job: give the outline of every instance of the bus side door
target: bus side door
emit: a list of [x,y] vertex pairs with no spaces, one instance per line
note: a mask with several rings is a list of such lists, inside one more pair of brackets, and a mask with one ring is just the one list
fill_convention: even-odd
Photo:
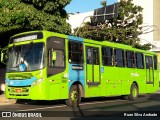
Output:
[[154,85],[154,73],[153,64],[153,60],[152,56],[145,56],[146,70],[146,80],[147,88],[147,92],[150,92],[148,93],[152,92]]
[[90,93],[88,93],[89,97],[101,96],[100,95],[101,93],[99,83],[100,85],[100,52],[98,47],[94,47],[86,46],[86,81],[88,88],[88,90],[86,90]]

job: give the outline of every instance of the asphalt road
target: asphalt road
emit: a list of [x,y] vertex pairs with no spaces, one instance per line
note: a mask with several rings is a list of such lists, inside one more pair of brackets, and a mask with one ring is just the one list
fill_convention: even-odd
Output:
[[7,105],[0,106],[0,116],[5,116],[7,115],[6,111],[10,113],[7,114],[11,114],[11,116],[15,118],[20,117],[24,117],[24,118],[28,117],[33,118],[31,117],[36,117],[40,118],[40,117],[45,118],[47,118],[42,120],[48,120],[51,118],[55,118],[59,120],[63,118],[72,120],[79,119],[83,116],[83,120],[84,120],[84,117],[87,117],[87,119],[92,118],[100,118],[127,117],[137,118],[141,117],[151,117],[156,118],[160,117],[160,93],[155,93],[157,94],[153,94],[149,97],[144,96],[140,96],[137,100],[133,101],[130,101],[124,100],[120,97],[112,97],[102,98],[86,99],[82,100],[82,102],[79,107],[70,107],[66,105],[65,105],[63,101],[45,101],[33,102],[33,101],[21,104]]

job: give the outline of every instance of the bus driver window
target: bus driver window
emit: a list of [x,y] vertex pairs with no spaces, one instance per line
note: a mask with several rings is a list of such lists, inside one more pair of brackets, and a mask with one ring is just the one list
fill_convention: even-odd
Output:
[[64,67],[65,66],[64,59],[64,51],[60,50],[55,49],[57,50],[51,49],[49,51],[49,56],[48,54],[49,58],[49,62],[47,63],[49,63],[49,67]]

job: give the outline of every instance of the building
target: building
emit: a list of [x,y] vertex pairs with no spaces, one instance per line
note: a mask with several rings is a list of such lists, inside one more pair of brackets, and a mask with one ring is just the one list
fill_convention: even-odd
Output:
[[136,5],[138,5],[142,7],[143,9],[143,23],[142,27],[143,25],[144,34],[143,34],[139,36],[141,40],[142,43],[151,43],[153,45],[152,50],[153,51],[157,51],[157,52],[159,51],[160,53],[160,20],[159,22],[160,18],[160,14],[159,13],[160,9],[159,4],[160,4],[160,0],[133,0],[133,3]]
[[81,23],[82,25],[84,21],[85,22],[90,21],[90,17],[88,16],[93,16],[93,12],[95,11],[91,11],[83,13],[76,12],[78,13],[69,13],[69,18],[67,22],[71,25],[72,31],[73,32],[75,28],[80,27]]

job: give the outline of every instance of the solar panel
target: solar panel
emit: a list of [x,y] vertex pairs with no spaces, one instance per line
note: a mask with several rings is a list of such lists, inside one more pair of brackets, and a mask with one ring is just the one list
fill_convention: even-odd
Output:
[[118,15],[118,5],[116,2],[115,4],[106,6],[106,7],[99,8],[94,10],[93,22],[95,23],[100,22],[104,22],[104,21],[112,19],[117,17]]

